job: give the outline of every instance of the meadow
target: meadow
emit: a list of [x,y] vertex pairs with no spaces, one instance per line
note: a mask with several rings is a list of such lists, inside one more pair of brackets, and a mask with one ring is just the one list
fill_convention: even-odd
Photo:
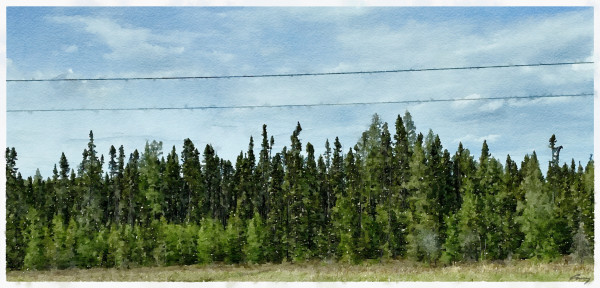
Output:
[[593,281],[593,264],[566,264],[562,262],[546,263],[538,263],[526,260],[471,263],[458,263],[454,265],[434,267],[424,263],[402,260],[367,263],[356,265],[337,263],[318,262],[271,264],[256,264],[236,265],[216,264],[160,267],[143,267],[127,269],[102,268],[34,271],[7,271],[7,281],[22,281],[26,282],[47,281],[71,282],[84,281],[116,281],[120,282],[139,281],[148,281],[201,282],[205,281],[264,282],[292,282],[299,281],[322,282],[358,282],[363,281],[376,282],[431,281],[467,282],[476,281],[523,281],[527,282],[544,281]]

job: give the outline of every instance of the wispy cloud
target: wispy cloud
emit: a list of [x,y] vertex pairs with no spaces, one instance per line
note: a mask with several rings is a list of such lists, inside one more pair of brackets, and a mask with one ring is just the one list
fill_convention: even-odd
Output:
[[494,142],[500,139],[501,135],[497,134],[491,134],[483,136],[477,136],[470,134],[461,137],[454,140],[454,143],[462,142],[463,143],[468,143],[472,144],[483,143],[484,140],[489,143]]
[[78,51],[78,46],[76,45],[70,45],[64,48],[64,52],[69,53],[73,53]]
[[82,28],[87,32],[96,36],[98,40],[109,47],[112,52],[104,54],[105,58],[111,60],[123,60],[134,59],[142,57],[147,58],[164,57],[172,55],[182,54],[185,50],[185,46],[190,44],[194,39],[194,33],[175,31],[163,34],[156,33],[147,28],[141,28],[133,26],[126,27],[108,18],[76,16],[54,16],[49,20],[59,23],[68,24],[78,28]]
[[504,100],[494,100],[474,101],[477,99],[485,98],[478,94],[472,94],[458,99],[466,99],[463,101],[457,101],[452,103],[451,106],[456,109],[461,110],[464,112],[478,112],[476,111],[485,112],[493,112],[501,108],[504,104]]

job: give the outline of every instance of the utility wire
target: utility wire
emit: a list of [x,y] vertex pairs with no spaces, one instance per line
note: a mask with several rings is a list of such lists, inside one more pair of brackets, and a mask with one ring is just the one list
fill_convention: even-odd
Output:
[[361,71],[339,72],[305,73],[273,74],[238,75],[212,76],[185,76],[163,77],[125,77],[103,78],[79,78],[65,79],[61,78],[55,79],[7,79],[6,82],[46,82],[69,81],[120,81],[143,80],[175,80],[198,79],[222,79],[245,78],[258,78],[281,77],[293,77],[316,76],[346,75],[367,74],[397,73],[406,72],[418,72],[437,71],[460,70],[485,69],[524,67],[557,66],[568,65],[591,64],[595,62],[583,61],[578,62],[566,62],[548,63],[526,64],[512,64],[500,65],[478,66],[449,67],[433,68],[406,69],[384,70]]
[[266,108],[285,108],[306,107],[329,106],[341,106],[364,105],[393,104],[404,104],[442,102],[467,101],[496,100],[519,99],[555,98],[564,97],[584,97],[593,96],[593,93],[582,93],[578,94],[544,95],[512,96],[504,97],[472,98],[461,98],[439,99],[409,100],[390,101],[368,102],[331,103],[299,104],[262,105],[253,105],[209,106],[175,107],[144,107],[122,108],[75,108],[53,109],[11,109],[6,111],[10,113],[33,112],[65,112],[88,111],[138,111],[161,110],[197,110],[220,109],[243,109]]

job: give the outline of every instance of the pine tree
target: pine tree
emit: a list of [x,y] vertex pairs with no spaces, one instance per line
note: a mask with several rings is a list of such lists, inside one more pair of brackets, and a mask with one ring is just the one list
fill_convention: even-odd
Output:
[[124,173],[125,171],[125,155],[123,146],[121,145],[119,148],[119,154],[117,164],[116,173],[113,180],[114,186],[113,196],[114,202],[114,223],[119,224],[125,224],[125,202],[123,202],[123,195],[125,187]]
[[354,154],[350,148],[345,160],[346,163],[345,168],[347,179],[346,193],[337,199],[336,206],[333,210],[334,216],[336,220],[336,226],[337,236],[340,240],[337,249],[337,255],[341,261],[355,263],[362,259],[367,245],[363,240],[361,236],[362,228],[359,221],[362,214],[360,202],[362,197],[360,187],[360,175],[355,160]]
[[287,213],[286,197],[285,192],[282,188],[284,180],[284,169],[281,162],[282,157],[280,153],[276,153],[272,160],[271,168],[272,167],[269,185],[269,203],[268,205],[270,208],[268,217],[266,221],[267,235],[265,250],[267,261],[279,263],[283,260],[286,255],[287,247],[286,229]]
[[225,262],[229,264],[240,263],[244,260],[243,248],[245,244],[245,233],[243,223],[239,216],[235,215],[231,215],[229,219],[227,227],[225,231],[225,243],[224,247],[225,255]]
[[6,267],[9,269],[18,269],[22,268],[25,255],[25,248],[27,244],[25,234],[26,224],[25,220],[26,218],[27,208],[24,182],[20,173],[17,172],[18,168],[16,168],[17,154],[15,148],[7,148],[6,149],[6,226]]
[[184,210],[184,218],[186,223],[197,223],[201,218],[201,213],[200,208],[206,200],[203,196],[204,196],[203,190],[204,188],[202,184],[203,180],[201,172],[201,167],[199,157],[199,153],[190,139],[188,137],[184,142],[183,150],[181,154],[182,165],[184,200],[183,204]]
[[345,180],[344,162],[341,144],[337,136],[334,142],[334,146],[331,163],[331,167],[329,170],[329,176],[331,191],[332,191],[330,204],[332,204],[330,225],[328,241],[329,242],[327,254],[329,258],[334,255],[340,240],[336,231],[336,226],[339,226],[338,222],[342,219],[334,215],[337,213],[333,211],[342,197],[346,197],[345,186]]
[[445,264],[453,264],[457,261],[461,260],[461,249],[459,236],[458,223],[458,219],[454,213],[445,217],[445,227],[446,227],[444,244],[442,244],[442,253],[440,259],[441,262]]
[[322,220],[325,216],[320,208],[320,191],[319,193],[320,184],[317,178],[317,165],[315,161],[315,153],[313,145],[309,142],[306,145],[307,157],[303,167],[304,175],[303,175],[305,186],[303,190],[302,201],[306,211],[306,222],[307,227],[306,234],[302,236],[308,251],[309,257],[317,256],[317,241],[319,238],[323,238],[320,231]]
[[224,230],[222,224],[212,219],[206,218],[201,221],[199,232],[198,230],[197,251],[198,263],[202,264],[209,263],[216,261],[224,261]]
[[580,262],[582,264],[587,259],[593,256],[591,246],[585,234],[584,223],[580,221],[579,227],[576,233],[574,234],[572,242],[572,256],[575,260]]
[[102,223],[103,213],[101,209],[102,195],[101,193],[103,189],[102,184],[102,163],[98,157],[95,149],[96,145],[94,143],[93,132],[90,130],[88,147],[83,151],[83,160],[81,164],[82,178],[80,183],[83,190],[82,214],[84,227],[80,227],[92,231],[97,231]]
[[480,254],[482,250],[483,236],[482,237],[481,221],[478,208],[480,205],[480,196],[475,195],[472,191],[470,180],[467,184],[466,192],[463,196],[463,200],[462,205],[458,213],[458,235],[457,235],[462,254],[463,255],[458,258],[466,260],[479,260]]
[[404,256],[406,252],[406,228],[408,224],[406,214],[408,206],[408,192],[406,188],[410,177],[410,160],[411,156],[409,148],[408,135],[401,116],[399,114],[396,118],[394,139],[391,162],[391,168],[393,172],[391,174],[392,179],[391,188],[391,192],[388,201],[390,202],[388,212],[390,221],[388,231],[390,234],[389,248],[393,257],[400,256]]
[[234,179],[235,173],[232,164],[229,160],[225,161],[226,160],[221,159],[220,163],[220,167],[222,178],[220,189],[221,189],[222,201],[221,205],[223,212],[220,218],[218,219],[224,228],[226,226],[229,215],[234,212],[236,207],[236,203],[233,199],[235,191],[235,186]]
[[151,141],[153,142],[149,143],[147,141],[139,163],[139,191],[141,198],[139,202],[140,206],[138,214],[140,223],[145,227],[149,225],[154,220],[158,220],[163,214],[163,206],[165,201],[164,196],[160,191],[160,184],[162,180],[160,173],[160,163],[159,158],[162,154],[162,142]]
[[522,257],[534,257],[538,259],[550,260],[558,256],[558,247],[556,242],[553,238],[553,233],[552,229],[554,221],[554,215],[552,207],[552,197],[550,192],[544,187],[537,157],[534,151],[534,153],[523,169],[525,170],[524,177],[521,187],[525,195],[525,201],[519,202],[517,208],[522,214],[515,219],[521,224],[521,230],[524,235],[524,241],[520,248]]
[[206,200],[202,209],[202,216],[214,219],[222,219],[226,212],[222,205],[221,180],[221,172],[219,168],[220,159],[219,158],[211,145],[207,144],[204,151],[203,156],[204,169],[203,175],[205,196],[204,197]]
[[269,212],[268,202],[268,198],[269,194],[268,192],[270,167],[271,162],[270,155],[272,147],[268,141],[268,136],[266,128],[267,128],[266,124],[263,124],[262,139],[261,146],[261,150],[259,154],[259,158],[256,170],[257,181],[258,191],[255,203],[256,210],[257,210],[263,219],[266,219]]
[[318,186],[317,190],[319,194],[318,197],[318,202],[315,226],[316,225],[315,251],[313,257],[321,259],[327,257],[327,252],[329,248],[328,240],[330,231],[330,210],[329,203],[331,194],[331,190],[329,186],[329,182],[326,163],[323,156],[319,155],[317,166],[316,183]]
[[[594,161],[590,160],[586,165],[582,180],[583,184],[583,191],[579,205],[582,211],[582,220],[584,223],[584,229],[590,243],[594,243],[594,205],[595,201],[594,190]],[[592,245],[592,249],[594,248]]]
[[165,171],[163,177],[162,193],[166,203],[163,212],[167,221],[173,223],[183,223],[186,215],[185,212],[185,202],[187,198],[183,189],[183,182],[181,176],[181,166],[180,168],[178,157],[175,146],[173,146],[171,151],[167,156]]
[[512,258],[512,255],[516,252],[524,237],[517,222],[515,220],[517,216],[517,204],[519,196],[518,168],[515,162],[507,155],[504,174],[502,182],[504,186],[501,189],[497,200],[498,206],[502,208],[502,212],[499,216],[501,220],[501,241],[500,246],[502,250],[507,258]]
[[263,250],[265,242],[264,240],[265,236],[264,230],[266,229],[263,226],[261,216],[256,212],[253,217],[247,224],[245,245],[243,251],[246,256],[246,260],[251,263],[262,263],[264,260],[264,255]]
[[51,261],[55,264],[53,266],[59,269],[63,269],[68,268],[72,265],[71,261],[74,257],[74,253],[72,245],[67,239],[71,239],[67,233],[67,227],[65,227],[63,217],[59,215],[54,217],[52,221],[52,240],[54,252],[54,257]]
[[239,154],[236,164],[236,178],[234,181],[236,184],[236,201],[237,207],[235,211],[243,221],[249,220],[252,216],[254,212],[254,197],[256,194],[255,168],[254,145],[253,139],[251,136],[248,147],[247,155]]
[[25,235],[26,243],[25,254],[23,268],[27,270],[39,270],[47,268],[48,261],[50,260],[46,258],[44,241],[44,237],[47,232],[47,228],[43,225],[38,211],[34,208],[30,208],[26,217],[27,221],[26,223],[27,227]]
[[126,221],[126,223],[133,227],[138,220],[140,215],[136,213],[140,206],[142,198],[139,191],[140,175],[138,168],[139,166],[139,154],[136,148],[130,156],[129,160],[124,170],[124,188],[121,196],[122,198],[121,202],[123,206],[123,216]]
[[575,171],[570,172],[565,163],[562,169],[559,165],[559,159],[558,154],[562,146],[555,148],[557,140],[554,133],[549,140],[549,147],[552,152],[552,159],[549,163],[547,172],[546,183],[547,189],[552,196],[552,207],[554,216],[553,231],[555,231],[554,235],[560,254],[567,254],[571,246],[573,237],[577,228],[574,221],[575,216],[573,212],[576,211],[571,193],[570,185],[573,181]]
[[409,190],[409,223],[407,236],[408,248],[407,253],[409,257],[420,260],[425,259],[429,262],[436,261],[439,256],[439,246],[441,245],[438,233],[439,226],[430,206],[433,202],[429,195],[433,195],[432,188],[428,174],[425,155],[423,148],[423,135],[419,133],[410,164],[411,176],[406,188]]
[[302,146],[299,136],[302,129],[298,121],[296,128],[292,133],[290,150],[287,151],[286,160],[286,172],[284,178],[284,190],[288,191],[289,214],[288,249],[290,249],[291,257],[294,261],[302,261],[309,258],[309,219],[308,208],[304,200],[310,201],[310,197],[306,198],[310,192],[305,177],[303,169],[304,165],[304,160],[301,154]]

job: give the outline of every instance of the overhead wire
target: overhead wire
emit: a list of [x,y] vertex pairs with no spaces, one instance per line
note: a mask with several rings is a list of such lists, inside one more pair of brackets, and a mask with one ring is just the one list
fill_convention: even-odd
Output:
[[555,98],[566,97],[586,97],[593,96],[595,93],[581,93],[577,94],[539,95],[515,96],[497,97],[475,98],[458,98],[436,99],[417,99],[409,100],[387,101],[354,102],[340,103],[325,103],[303,104],[286,104],[264,105],[230,105],[212,106],[168,107],[143,107],[121,108],[82,108],[40,109],[10,109],[6,111],[9,113],[34,112],[69,112],[92,111],[139,111],[162,110],[197,110],[220,109],[244,109],[267,108],[284,108],[307,107],[330,106],[342,106],[365,105],[392,104],[414,104],[438,102],[473,101],[523,99]]
[[525,67],[559,66],[570,65],[592,64],[595,62],[587,61],[578,61],[574,62],[537,63],[525,64],[512,64],[498,65],[476,66],[448,67],[405,69],[379,70],[361,71],[335,72],[305,73],[269,74],[233,75],[207,76],[184,76],[162,77],[117,77],[95,78],[62,78],[40,79],[7,79],[6,82],[42,82],[77,81],[124,81],[147,80],[180,80],[203,79],[223,79],[246,78],[261,78],[284,77],[326,76],[339,75],[377,74],[390,73],[421,72],[440,71],[463,70],[486,69],[508,68]]

